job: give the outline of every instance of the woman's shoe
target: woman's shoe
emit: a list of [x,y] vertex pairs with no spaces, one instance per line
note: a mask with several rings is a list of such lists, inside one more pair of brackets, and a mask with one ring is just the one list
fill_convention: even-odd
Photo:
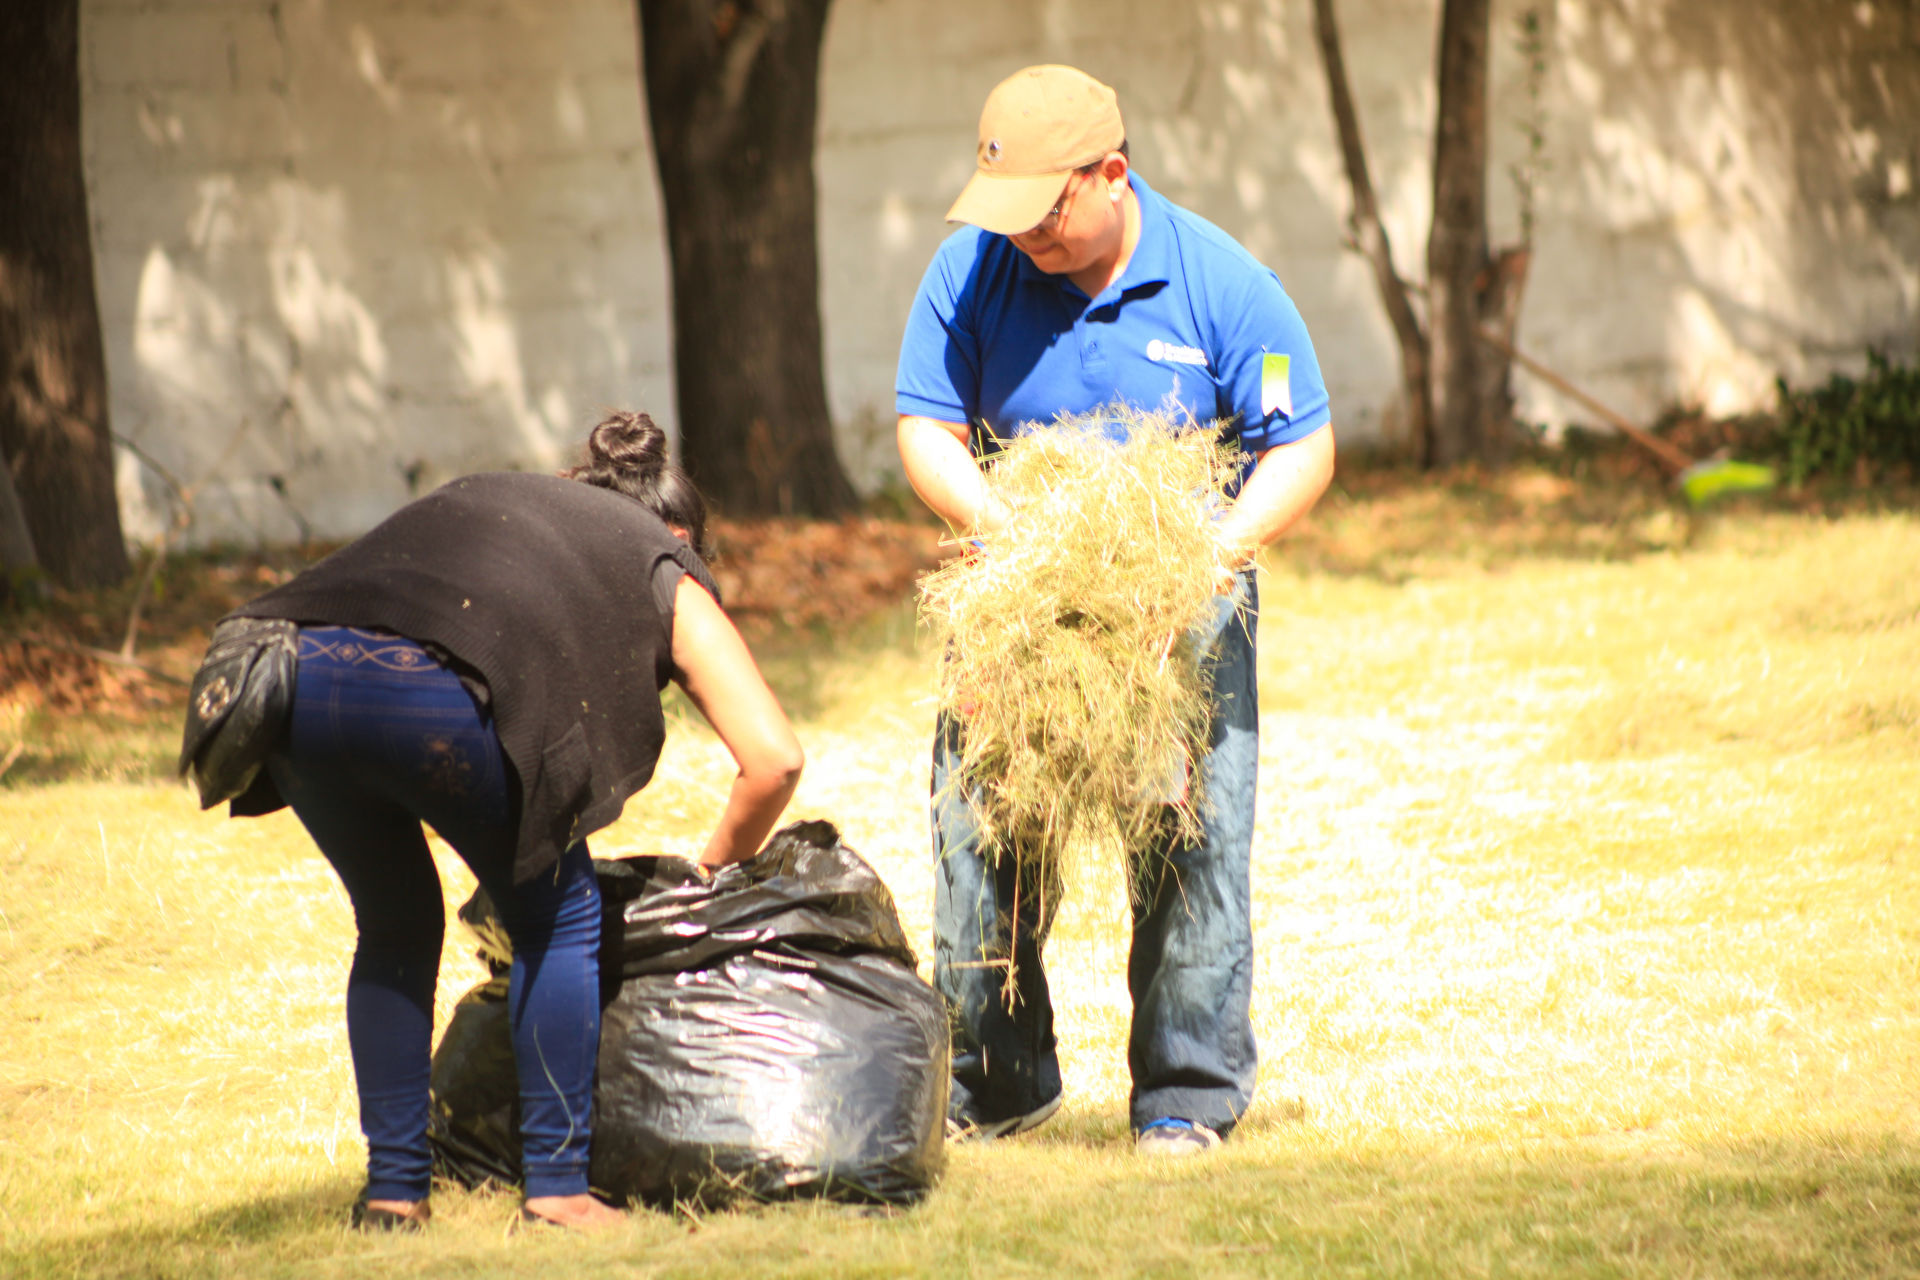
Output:
[[392,1201],[369,1202],[364,1195],[352,1207],[350,1221],[352,1229],[363,1232],[398,1232],[415,1233],[423,1230],[431,1218],[431,1208],[428,1200],[410,1202]]
[[587,1194],[575,1196],[537,1198],[540,1208],[533,1208],[537,1200],[531,1199],[519,1209],[519,1223],[588,1232],[606,1230],[625,1225],[628,1221],[627,1214]]

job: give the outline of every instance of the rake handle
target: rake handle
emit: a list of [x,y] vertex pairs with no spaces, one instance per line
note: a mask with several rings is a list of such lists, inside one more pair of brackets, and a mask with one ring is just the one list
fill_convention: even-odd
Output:
[[1646,431],[1586,393],[1549,368],[1519,350],[1507,340],[1490,329],[1482,328],[1479,332],[1480,338],[1559,391],[1582,405],[1658,458],[1676,475],[1685,470],[1695,462],[1672,444]]

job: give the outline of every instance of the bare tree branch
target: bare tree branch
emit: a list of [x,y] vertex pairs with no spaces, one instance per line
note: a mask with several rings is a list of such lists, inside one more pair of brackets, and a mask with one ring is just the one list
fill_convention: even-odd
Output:
[[135,443],[117,434],[112,437],[115,443],[129,450],[167,484],[173,491],[172,516],[157,537],[150,557],[134,593],[119,651],[120,660],[132,663],[139,626],[148,592],[167,554],[170,537],[187,531],[194,518],[195,497],[199,488],[217,473],[231,456],[250,425],[243,416],[221,451],[200,478],[189,484],[183,484],[165,467]]
[[1410,291],[1394,266],[1390,241],[1381,218],[1366,156],[1363,139],[1344,64],[1333,0],[1314,0],[1315,30],[1327,78],[1330,100],[1353,199],[1349,221],[1354,243],[1372,265],[1377,287],[1400,346],[1403,393],[1409,418],[1409,434],[1423,465],[1431,455],[1431,403],[1428,385],[1428,339],[1411,304]]

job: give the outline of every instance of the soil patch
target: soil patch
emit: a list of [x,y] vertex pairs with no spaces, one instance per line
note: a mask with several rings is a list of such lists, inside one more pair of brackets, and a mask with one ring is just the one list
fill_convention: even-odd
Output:
[[[25,608],[0,610],[0,706],[65,715],[144,715],[179,702],[217,618],[329,553],[338,544],[312,544],[306,547],[195,552],[170,558],[147,590],[128,666],[111,659],[123,649],[137,583],[91,592],[58,592]],[[836,522],[793,519],[715,520],[712,530],[719,553],[714,568],[729,613],[751,644],[788,630],[838,631],[908,596],[917,577],[938,565],[942,530],[930,522],[857,516]]]

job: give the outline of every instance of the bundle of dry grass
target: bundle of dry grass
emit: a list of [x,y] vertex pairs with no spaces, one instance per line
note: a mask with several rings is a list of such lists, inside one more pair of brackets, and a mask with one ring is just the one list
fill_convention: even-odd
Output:
[[1192,835],[1203,802],[1191,764],[1206,744],[1208,695],[1194,628],[1212,610],[1222,555],[1212,530],[1220,488],[1234,461],[1209,430],[1179,432],[1166,416],[1115,408],[1067,419],[1011,442],[986,474],[991,490],[1016,513],[1010,528],[980,538],[981,551],[923,580],[921,615],[948,653],[939,675],[941,705],[964,720],[962,767],[958,776],[983,827],[1016,857],[1036,865],[1045,886],[1061,884],[1069,852],[1111,839],[1135,856],[1168,821]]

